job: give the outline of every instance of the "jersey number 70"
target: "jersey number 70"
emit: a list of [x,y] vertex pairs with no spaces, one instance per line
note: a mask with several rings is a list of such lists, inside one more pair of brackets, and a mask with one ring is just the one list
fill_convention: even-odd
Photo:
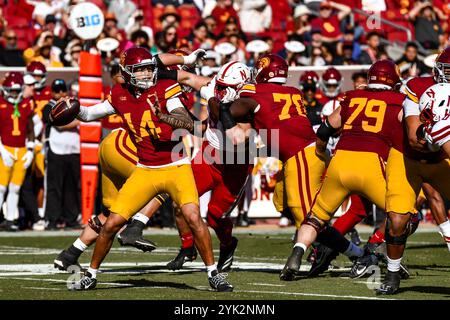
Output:
[[302,102],[301,95],[299,94],[289,94],[273,93],[273,98],[274,102],[281,102],[285,103],[280,114],[279,115],[279,120],[284,120],[289,119],[291,118],[291,114],[289,112],[292,105],[294,104],[295,107],[299,116],[305,116],[306,113]]

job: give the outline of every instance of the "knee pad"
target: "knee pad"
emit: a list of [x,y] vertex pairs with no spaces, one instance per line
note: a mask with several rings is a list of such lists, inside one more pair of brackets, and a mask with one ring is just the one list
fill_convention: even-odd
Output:
[[392,222],[388,213],[386,223],[385,240],[387,244],[396,245],[405,245],[408,237],[409,235],[410,223],[409,221],[403,233],[399,236],[395,236],[391,235],[391,228]]
[[319,233],[327,226],[327,222],[324,221],[315,216],[310,213],[309,213],[304,221],[304,223],[312,227],[316,230],[317,233]]

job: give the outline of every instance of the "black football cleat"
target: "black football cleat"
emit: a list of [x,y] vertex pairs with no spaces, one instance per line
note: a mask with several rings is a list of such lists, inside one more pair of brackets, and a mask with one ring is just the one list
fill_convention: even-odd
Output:
[[86,272],[81,279],[70,287],[68,288],[71,290],[82,291],[91,290],[95,289],[97,283],[97,279],[92,277],[92,275],[88,272]]
[[232,262],[233,264],[234,253],[236,249],[238,243],[238,239],[234,237],[232,237],[232,241],[230,245],[228,247],[222,248],[220,249],[220,253],[217,267],[220,273],[221,272],[228,272],[231,268]]
[[191,247],[185,248],[181,248],[177,256],[167,264],[167,268],[174,271],[177,270],[181,269],[184,263],[187,262],[194,261],[197,257],[197,251],[194,245]]
[[350,272],[350,278],[355,279],[360,278],[364,276],[371,270],[370,266],[378,266],[378,258],[373,252],[365,251],[364,255],[356,259],[354,262]]
[[75,266],[82,270],[82,268],[78,262],[78,260],[79,254],[78,256],[73,254],[68,250],[63,250],[63,251],[59,253],[57,257],[54,260],[54,268],[56,268],[62,271],[67,271],[70,266]]
[[132,222],[126,226],[122,232],[118,236],[118,242],[123,246],[131,246],[143,251],[144,252],[150,252],[156,249],[156,244],[149,240],[143,237],[143,230],[145,226],[141,221],[136,220],[132,220]]
[[294,247],[291,254],[288,259],[285,266],[284,267],[279,276],[281,280],[286,281],[290,281],[294,280],[294,278],[299,272],[301,264],[301,260],[304,253],[304,250],[300,247]]
[[380,288],[376,289],[376,294],[391,295],[397,293],[400,286],[401,277],[400,272],[392,272],[388,270],[385,276],[385,279],[381,285]]
[[208,277],[209,282],[211,287],[219,292],[232,292],[234,288],[233,287],[226,279],[227,275],[226,273],[220,273],[216,270],[212,272],[212,277]]
[[313,262],[310,270],[308,273],[308,277],[314,277],[319,275],[328,270],[331,263],[339,254],[339,253],[331,249],[324,245],[320,244],[316,249],[315,258]]

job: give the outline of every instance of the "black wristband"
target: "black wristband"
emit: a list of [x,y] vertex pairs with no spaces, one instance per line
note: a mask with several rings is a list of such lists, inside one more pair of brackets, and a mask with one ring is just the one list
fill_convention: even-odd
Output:
[[317,137],[321,140],[324,141],[328,141],[331,136],[337,132],[337,129],[333,128],[329,122],[327,117],[324,122],[323,121],[316,133]]
[[421,126],[420,124],[416,131],[416,136],[418,140],[425,140],[425,124],[421,124]]
[[235,126],[236,125],[236,121],[233,118],[229,110],[231,103],[226,103],[228,104],[223,103],[219,103],[219,113],[220,121],[221,121],[223,125],[225,130],[229,129]]

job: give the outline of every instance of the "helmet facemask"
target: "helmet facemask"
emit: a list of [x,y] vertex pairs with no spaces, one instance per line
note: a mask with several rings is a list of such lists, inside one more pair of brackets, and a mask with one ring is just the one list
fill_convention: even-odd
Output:
[[[341,90],[342,84],[342,82],[340,81],[329,81],[327,82],[323,81],[323,89],[324,93],[327,97],[334,98],[338,96]],[[334,91],[330,91],[330,87],[334,87],[335,89]]]
[[434,73],[435,81],[439,83],[450,83],[450,64],[446,63],[439,62],[435,62],[435,66],[433,69]]
[[[125,67],[121,66],[122,70],[130,76],[130,84],[138,88],[146,90],[155,85],[157,80],[157,70],[156,61],[153,59],[149,60],[145,60],[141,63],[138,64],[125,66]],[[141,75],[136,75],[137,72],[144,73]],[[147,72],[147,75],[143,74]]]
[[[35,80],[36,81],[33,85],[36,90],[42,90],[45,86],[46,78],[46,74],[38,73],[29,73]],[[35,77],[41,77],[43,78],[39,80]]]
[[8,102],[15,105],[21,102],[23,98],[23,92],[22,88],[19,89],[17,88],[3,87],[4,96]]

